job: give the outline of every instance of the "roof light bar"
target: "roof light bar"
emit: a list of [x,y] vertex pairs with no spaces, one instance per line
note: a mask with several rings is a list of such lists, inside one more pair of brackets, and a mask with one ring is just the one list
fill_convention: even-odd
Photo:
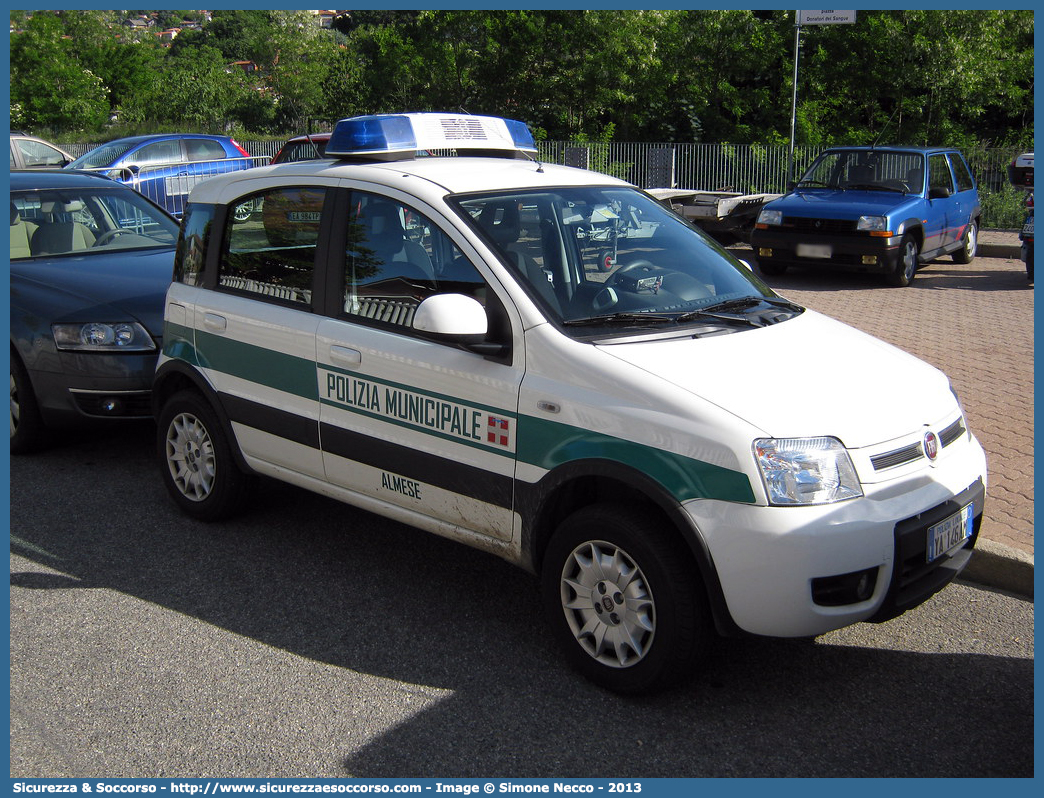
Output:
[[462,153],[468,150],[535,153],[537,149],[532,135],[525,123],[497,117],[432,113],[410,113],[395,115],[372,115],[343,119],[336,124],[326,149],[326,157],[383,160],[398,160],[412,158],[419,151],[454,149]]

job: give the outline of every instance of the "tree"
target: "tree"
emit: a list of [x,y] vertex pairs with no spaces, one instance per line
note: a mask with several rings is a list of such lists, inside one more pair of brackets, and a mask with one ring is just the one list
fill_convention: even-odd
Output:
[[37,12],[25,21],[20,31],[12,35],[10,45],[12,126],[35,129],[46,128],[56,132],[75,130],[95,130],[108,119],[109,111],[108,91],[101,78],[82,66],[74,55],[72,42],[67,39],[61,22],[52,12]]

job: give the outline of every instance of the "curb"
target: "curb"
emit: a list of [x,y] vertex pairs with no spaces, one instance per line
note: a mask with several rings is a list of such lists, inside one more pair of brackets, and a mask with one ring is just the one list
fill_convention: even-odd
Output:
[[986,258],[996,258],[1021,260],[1021,244],[1015,245],[999,243],[984,243],[980,241],[977,248],[976,256]]
[[1025,552],[990,540],[980,539],[976,544],[973,554],[959,579],[990,587],[998,588],[1033,600],[1034,570],[1033,556]]

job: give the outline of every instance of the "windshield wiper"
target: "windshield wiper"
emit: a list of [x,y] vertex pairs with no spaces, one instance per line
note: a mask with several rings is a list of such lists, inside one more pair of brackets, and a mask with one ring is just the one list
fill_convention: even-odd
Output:
[[703,308],[683,313],[676,317],[677,322],[683,322],[699,318],[712,318],[720,320],[745,322],[755,326],[762,326],[759,322],[748,316],[725,315],[724,312],[748,310],[763,304],[797,312],[801,312],[803,308],[787,300],[781,298],[747,296],[733,298],[709,305]]
[[603,324],[662,323],[675,321],[677,317],[663,314],[634,312],[618,312],[609,314],[566,320],[561,323],[568,326],[589,326]]

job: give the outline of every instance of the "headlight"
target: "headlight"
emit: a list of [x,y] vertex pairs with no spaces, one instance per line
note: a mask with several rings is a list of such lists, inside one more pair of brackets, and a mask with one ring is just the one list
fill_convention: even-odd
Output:
[[802,439],[759,439],[754,442],[753,450],[768,493],[769,502],[774,505],[809,505],[830,503],[858,497],[863,495],[854,467],[848,454],[841,442],[834,438],[821,437]]
[[864,215],[859,217],[857,224],[857,230],[864,231],[884,231],[888,230],[887,222],[887,218],[883,216]]
[[107,323],[92,322],[88,323],[52,324],[52,330],[57,348],[64,351],[93,352],[143,352],[156,350],[155,343],[145,328],[137,322]]
[[762,209],[756,223],[768,225],[782,225],[783,211],[766,209]]

